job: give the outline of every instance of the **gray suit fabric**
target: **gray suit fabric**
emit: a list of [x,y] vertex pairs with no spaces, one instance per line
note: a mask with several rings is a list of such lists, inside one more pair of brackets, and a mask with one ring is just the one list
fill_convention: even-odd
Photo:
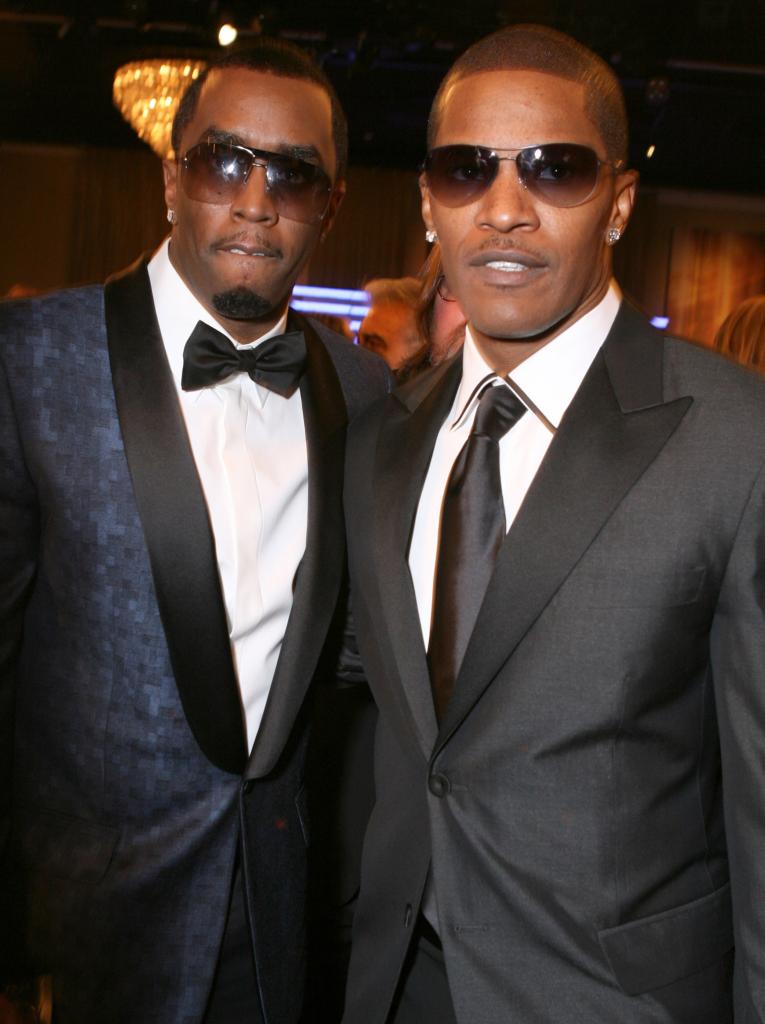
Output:
[[[216,726],[217,702],[236,707],[222,605],[195,609],[195,594],[220,592],[216,573],[202,580],[187,535],[192,517],[202,524],[206,548],[215,552],[198,481],[183,482],[176,463],[191,460],[185,436],[176,451],[165,436],[126,418],[126,399],[115,400],[116,335],[140,352],[151,348],[164,394],[172,388],[156,325],[145,266],[139,263],[115,286],[124,299],[117,324],[101,286],[79,289],[0,307],[0,856],[3,874],[0,923],[0,976],[24,970],[53,974],[56,1024],[196,1024],[202,1019],[221,942],[238,843],[243,843],[246,890],[261,993],[268,1024],[287,1024],[299,1016],[302,993],[307,823],[303,775],[305,700],[339,591],[344,561],[340,488],[346,419],[387,389],[385,366],[323,328],[293,316],[292,325],[304,328],[312,355],[303,395],[309,448],[309,546],[296,580],[294,605],[259,738],[248,761],[240,716],[231,736]],[[212,621],[224,670],[213,678],[189,679],[172,659],[207,631]],[[173,515],[165,543],[149,552],[155,510],[135,488],[147,463],[167,484],[148,497]],[[156,594],[162,575],[176,580],[177,594]],[[134,397],[155,384],[138,379],[130,383]],[[188,594],[191,622],[175,607]],[[170,402],[160,414],[177,420],[180,412]]]
[[[393,1001],[429,871],[434,885],[451,994],[459,1024],[711,1024],[765,1022],[765,498],[765,381],[707,351],[658,333],[626,303],[568,410],[500,552],[446,715],[436,722],[407,555],[412,524],[433,444],[460,381],[459,359],[402,388],[364,414],[350,430],[346,490],[350,575],[359,648],[380,713],[375,759],[376,803],[366,837],[344,1024],[384,1024]],[[735,941],[735,991],[730,988]]]

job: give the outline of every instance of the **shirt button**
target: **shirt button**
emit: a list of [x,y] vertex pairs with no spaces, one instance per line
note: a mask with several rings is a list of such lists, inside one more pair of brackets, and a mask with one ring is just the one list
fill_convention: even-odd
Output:
[[442,773],[435,773],[429,777],[429,791],[435,796],[440,798],[445,796],[451,791],[451,784],[449,778]]

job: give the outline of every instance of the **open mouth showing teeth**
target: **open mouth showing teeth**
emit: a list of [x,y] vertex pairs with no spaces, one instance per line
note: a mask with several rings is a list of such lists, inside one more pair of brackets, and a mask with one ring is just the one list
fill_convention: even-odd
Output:
[[525,265],[520,263],[508,261],[500,261],[495,260],[487,262],[486,267],[506,272],[513,272],[515,273],[524,271],[529,268]]

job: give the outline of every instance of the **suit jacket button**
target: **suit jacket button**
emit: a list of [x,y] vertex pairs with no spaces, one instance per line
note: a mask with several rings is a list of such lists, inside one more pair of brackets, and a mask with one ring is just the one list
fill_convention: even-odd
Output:
[[429,777],[429,791],[435,796],[440,798],[445,796],[450,792],[451,788],[450,781],[447,776],[442,773],[435,773]]
[[250,794],[253,790],[255,786],[255,781],[251,779],[244,781],[242,785],[242,794],[246,795]]

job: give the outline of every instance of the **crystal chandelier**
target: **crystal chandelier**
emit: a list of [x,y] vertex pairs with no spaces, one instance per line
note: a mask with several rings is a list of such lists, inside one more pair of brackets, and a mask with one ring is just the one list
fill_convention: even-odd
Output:
[[171,133],[172,123],[181,97],[188,86],[206,68],[206,62],[192,59],[155,59],[131,62],[122,66],[116,71],[113,84],[113,102],[124,118],[144,141],[162,158],[172,157]]

